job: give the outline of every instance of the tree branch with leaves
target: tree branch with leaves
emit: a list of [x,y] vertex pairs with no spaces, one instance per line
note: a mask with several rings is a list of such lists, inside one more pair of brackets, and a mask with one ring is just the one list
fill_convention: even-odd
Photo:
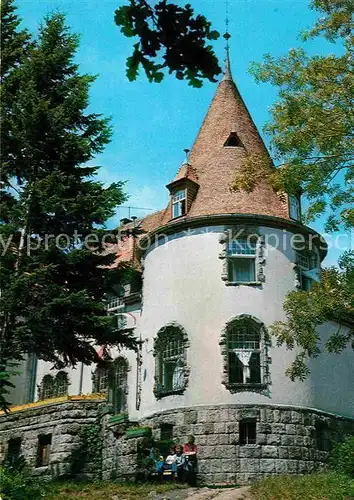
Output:
[[[252,191],[259,181],[267,177],[276,191],[297,194],[301,190],[310,204],[303,220],[310,222],[322,215],[327,215],[326,230],[333,231],[343,228],[350,231],[354,226],[354,23],[354,4],[352,0],[314,0],[311,5],[321,16],[312,29],[302,34],[303,42],[321,35],[328,41],[336,44],[339,55],[332,54],[309,56],[303,48],[293,49],[285,56],[277,59],[268,54],[262,63],[252,63],[251,70],[257,81],[270,83],[279,88],[279,99],[271,109],[271,120],[264,129],[271,139],[271,153],[276,162],[276,167],[268,156],[250,155],[246,160],[242,170],[237,176],[234,188]],[[310,292],[296,291],[290,292],[283,305],[287,321],[275,323],[272,329],[280,344],[290,349],[297,348],[298,353],[294,362],[287,372],[291,379],[304,379],[309,373],[307,359],[316,357],[323,351],[340,353],[347,346],[354,346],[354,254],[349,250],[342,256],[338,267],[323,269],[320,283],[315,284]],[[319,326],[329,320],[335,320],[339,325],[338,331],[332,334],[327,342],[323,342],[318,333]]]
[[141,65],[150,82],[161,82],[164,77],[164,70],[168,68],[169,74],[174,74],[177,79],[181,80],[186,79],[192,87],[201,87],[204,79],[215,82],[215,77],[222,72],[212,46],[207,42],[215,40],[219,37],[219,33],[211,28],[211,24],[203,15],[194,15],[194,11],[190,4],[181,7],[166,0],[162,0],[153,6],[145,0],[129,0],[129,4],[121,7],[115,11],[115,21],[125,36],[131,38],[137,38],[132,55],[127,60],[127,75],[130,81],[136,80]]

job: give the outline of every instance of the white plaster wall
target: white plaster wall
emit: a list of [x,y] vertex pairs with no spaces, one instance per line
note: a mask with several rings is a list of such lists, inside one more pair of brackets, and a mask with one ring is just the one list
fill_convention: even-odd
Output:
[[[294,352],[273,345],[268,351],[273,361],[270,367],[272,383],[269,396],[248,392],[232,394],[222,385],[222,358],[219,344],[221,333],[227,321],[240,314],[245,313],[255,316],[267,326],[278,320],[285,320],[282,305],[285,295],[294,288],[295,276],[293,267],[294,255],[290,241],[291,234],[277,229],[261,228],[261,233],[265,235],[275,234],[280,238],[285,238],[285,249],[274,247],[274,240],[270,239],[266,249],[265,282],[262,289],[246,286],[226,286],[222,279],[222,261],[218,256],[222,248],[218,238],[224,228],[211,228],[208,233],[185,234],[151,250],[145,257],[141,334],[144,341],[143,354],[143,371],[145,375],[142,388],[142,404],[140,416],[146,416],[155,412],[177,407],[208,404],[246,403],[290,405],[312,407],[348,414],[348,384],[338,385],[338,380],[333,378],[332,373],[324,368],[313,370],[312,376],[304,382],[291,382],[283,373],[294,357]],[[153,354],[153,340],[159,329],[172,321],[180,323],[186,330],[191,344],[187,352],[188,362],[191,370],[188,387],[183,395],[168,396],[157,401],[153,393],[155,366]],[[353,372],[348,365],[338,367],[338,377],[350,378]],[[334,405],[324,390],[319,393],[319,387],[326,387],[328,395],[338,392]]]
[[[124,348],[120,349],[116,348],[110,348],[109,353],[113,360],[121,355],[126,358],[128,362],[129,368],[127,380],[128,386],[128,393],[127,402],[129,415],[132,419],[137,418],[138,412],[136,408],[136,380],[137,382],[136,370],[137,364],[135,352]],[[92,378],[97,366],[96,364],[86,365],[79,364],[74,368],[69,367],[62,369],[68,373],[69,381],[68,395],[78,395],[80,392],[80,378],[81,366],[83,366],[82,393],[83,395],[92,393],[93,389],[93,382]],[[39,360],[37,365],[36,382],[35,401],[38,400],[38,386],[41,382],[44,375],[49,374],[55,376],[59,370],[53,369],[53,363]],[[136,320],[136,325],[135,332],[139,332],[140,326],[141,311],[134,306],[127,306],[127,312],[131,312],[134,316]]]
[[[349,345],[345,350],[338,354],[324,352],[317,358],[309,363],[309,367],[311,371],[310,380],[312,384],[312,391],[314,395],[314,407],[323,409],[346,416],[354,417],[354,351]],[[318,328],[318,332],[322,341],[322,347],[331,334],[336,333],[338,329],[338,324],[333,322],[329,322],[322,325]],[[344,334],[349,330],[343,326],[340,333]]]

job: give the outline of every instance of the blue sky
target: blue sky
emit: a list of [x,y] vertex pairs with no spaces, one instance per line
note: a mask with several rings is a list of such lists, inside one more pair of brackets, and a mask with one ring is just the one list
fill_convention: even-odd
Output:
[[[126,2],[118,0],[22,0],[17,2],[24,25],[34,33],[44,16],[58,10],[67,14],[67,23],[73,31],[81,35],[81,43],[77,58],[81,72],[99,75],[91,90],[91,110],[111,116],[114,131],[111,143],[97,159],[95,163],[102,166],[99,177],[107,184],[121,179],[127,181],[126,189],[130,197],[126,205],[149,208],[153,211],[164,207],[169,199],[165,186],[174,176],[184,158],[183,149],[191,147],[216,88],[216,84],[205,83],[202,89],[195,89],[171,76],[159,84],[150,84],[142,73],[136,82],[130,83],[125,76],[125,60],[131,54],[133,41],[124,37],[114,23],[114,10]],[[263,54],[268,52],[275,56],[281,55],[301,43],[298,37],[300,31],[310,26],[317,15],[308,8],[308,0],[229,0],[229,9],[231,41],[231,60],[233,76],[257,126],[260,130],[269,118],[269,108],[276,99],[277,91],[269,85],[257,85],[248,71],[250,61],[261,61]],[[196,11],[204,14],[218,31],[223,32],[225,24],[225,0],[190,0]],[[335,51],[335,47],[322,40],[305,44],[310,53],[326,53]],[[224,39],[215,42],[215,49],[220,60],[224,59]],[[120,218],[128,215],[128,208],[118,208],[117,213],[110,225],[116,225]],[[341,250],[331,249],[326,260],[327,264],[334,264]],[[130,214],[140,216],[150,212],[145,210],[133,210]],[[323,220],[312,225],[319,231],[323,232]]]

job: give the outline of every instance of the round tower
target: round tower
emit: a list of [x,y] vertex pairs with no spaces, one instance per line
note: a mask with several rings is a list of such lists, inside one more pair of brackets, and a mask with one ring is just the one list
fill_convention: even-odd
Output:
[[309,289],[313,280],[318,279],[320,264],[326,252],[325,244],[318,234],[301,223],[300,198],[283,193],[276,193],[265,178],[251,193],[232,190],[236,174],[250,155],[270,156],[232,78],[228,61],[224,77],[218,87],[187,161],[168,185],[170,200],[167,209],[153,216],[140,243],[143,256],[143,304],[139,327],[142,343],[141,403],[138,415],[142,422],[152,426],[156,437],[167,425],[173,438],[179,442],[192,432],[200,446],[199,471],[203,478],[212,481],[236,481],[246,481],[262,474],[310,471],[317,459],[314,429],[321,425],[329,425],[331,418],[320,411],[349,415],[354,413],[352,402],[348,404],[350,364],[350,356],[343,355],[341,366],[335,369],[336,360],[328,356],[320,359],[307,380],[293,382],[284,374],[296,354],[277,345],[269,330],[270,324],[286,320],[282,305],[287,293],[295,289]]

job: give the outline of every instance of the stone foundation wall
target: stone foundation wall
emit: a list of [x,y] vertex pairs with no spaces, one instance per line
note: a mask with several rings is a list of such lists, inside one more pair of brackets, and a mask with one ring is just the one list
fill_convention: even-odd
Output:
[[[265,476],[280,474],[305,474],[322,467],[327,457],[330,444],[337,441],[347,434],[354,434],[354,419],[348,419],[314,410],[285,407],[245,405],[224,405],[183,408],[158,413],[139,422],[141,426],[152,427],[152,438],[156,441],[161,440],[161,426],[168,423],[172,428],[172,438],[176,444],[186,442],[188,435],[194,434],[198,447],[198,478],[201,483],[246,483]],[[127,437],[126,432],[129,427],[136,426],[137,422],[113,418],[104,411],[105,403],[101,401],[69,401],[26,410],[0,417],[0,461],[5,457],[9,439],[21,438],[21,453],[37,475],[62,475],[67,473],[71,455],[80,445],[80,430],[85,426],[92,425],[100,418],[103,444],[101,466],[103,480],[135,480],[141,471],[139,467],[139,449],[144,446],[147,450],[152,445],[151,440],[140,437]],[[37,467],[38,436],[52,434],[49,466]],[[253,422],[256,427],[256,440],[254,444],[241,444],[240,439],[240,423],[244,421]],[[90,464],[85,464],[84,472],[90,477]]]
[[[354,420],[346,419],[317,411],[286,407],[225,405],[219,406],[186,408],[163,412],[146,419],[141,423],[153,427],[153,434],[156,439],[160,439],[160,425],[172,423],[174,443],[185,443],[189,434],[194,434],[198,448],[198,472],[199,480],[205,483],[245,483],[264,476],[280,474],[303,474],[308,473],[322,466],[329,452],[321,449],[327,443],[320,443],[319,429],[325,429],[329,442],[334,442],[349,433],[354,433]],[[256,420],[256,444],[240,445],[239,425],[241,420]]]
[[[96,421],[102,401],[70,401],[33,408],[0,416],[0,464],[7,454],[9,439],[21,438],[21,454],[32,468],[35,475],[50,475],[59,476],[67,473],[72,452],[80,445],[80,430],[85,426],[92,424]],[[41,467],[37,466],[39,435],[52,435],[51,439],[49,465]]]
[[104,438],[102,456],[102,480],[111,480],[118,479],[122,481],[135,481],[138,470],[138,445],[142,440],[142,438],[133,438],[127,439],[125,436],[126,429],[134,424],[128,422],[115,425],[109,424],[110,416],[104,416],[103,433]]

